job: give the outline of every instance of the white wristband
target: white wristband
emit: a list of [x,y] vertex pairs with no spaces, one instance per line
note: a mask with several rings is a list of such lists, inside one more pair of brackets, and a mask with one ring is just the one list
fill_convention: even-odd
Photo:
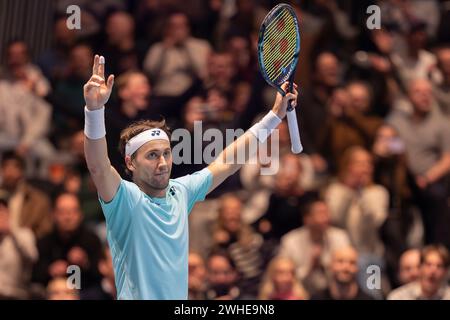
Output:
[[258,122],[249,129],[252,134],[255,135],[258,140],[263,144],[273,131],[282,121],[273,111],[271,111]]
[[105,137],[106,133],[105,124],[104,113],[105,107],[103,106],[102,108],[95,110],[90,110],[85,106],[85,123],[84,132],[87,137],[92,140],[96,140]]

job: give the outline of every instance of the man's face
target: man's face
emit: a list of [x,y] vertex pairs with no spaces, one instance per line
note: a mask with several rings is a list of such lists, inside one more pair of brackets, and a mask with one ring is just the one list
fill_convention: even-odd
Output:
[[226,258],[219,256],[214,256],[209,259],[208,264],[208,279],[211,286],[215,287],[224,286],[231,287],[236,279],[236,273],[231,266]]
[[129,78],[125,86],[119,92],[120,98],[126,102],[130,102],[137,110],[145,110],[148,106],[148,100],[151,92],[151,88],[149,83],[145,75],[138,73],[133,73]]
[[443,283],[445,279],[447,271],[445,267],[442,259],[436,251],[428,253],[420,267],[420,281],[423,292],[428,292],[433,293],[437,292],[439,288]]
[[290,154],[286,154],[281,161],[280,169],[277,174],[275,185],[276,190],[281,193],[289,193],[293,191],[297,187],[299,179],[301,179],[302,169],[299,159],[296,155]]
[[343,285],[352,283],[355,279],[356,275],[358,271],[357,260],[358,259],[356,251],[352,248],[346,248],[338,250],[334,253],[330,267],[334,280]]
[[370,106],[370,94],[367,87],[366,87],[362,84],[355,83],[355,84],[350,85],[347,89],[348,92],[351,98],[351,102],[354,108],[360,112],[364,113],[368,111]]
[[12,160],[3,161],[1,168],[1,174],[3,182],[3,186],[8,189],[12,190],[16,188],[18,183],[22,180],[24,172],[19,163],[15,160],[10,159]]
[[273,275],[273,281],[276,288],[279,292],[286,292],[292,289],[293,284],[295,280],[295,267],[291,261],[283,259],[280,259],[276,264],[274,268]]
[[406,252],[401,256],[399,266],[399,279],[402,284],[406,284],[415,281],[419,278],[420,272],[420,252],[417,250],[411,250]]
[[137,150],[135,159],[127,164],[128,169],[133,172],[133,179],[138,182],[144,184],[149,188],[155,190],[165,190],[168,185],[170,177],[172,165],[172,156],[170,144],[167,140],[153,140],[148,142]]
[[236,198],[230,198],[225,199],[222,203],[220,212],[220,216],[222,223],[223,227],[229,232],[233,234],[239,231],[241,224],[241,216],[242,204],[240,200]]
[[348,169],[348,174],[354,177],[359,183],[359,185],[364,186],[368,184],[372,180],[373,170],[373,164],[371,155],[367,151],[363,150],[357,150],[352,154]]
[[77,75],[81,77],[85,77],[92,71],[92,65],[91,67],[93,53],[90,47],[82,44],[76,46],[71,50],[70,55],[70,65],[73,72]]
[[54,211],[54,215],[55,223],[57,228],[60,233],[70,233],[76,230],[80,226],[82,219],[82,215],[78,200],[75,195],[66,194],[59,197],[56,202]]
[[203,259],[198,254],[194,253],[190,253],[188,257],[189,280],[189,284],[191,284],[195,285],[204,282],[206,275],[206,268]]
[[189,22],[185,14],[173,14],[169,19],[169,21],[167,29],[168,35],[177,43],[181,43],[186,40],[189,36],[190,35]]
[[311,207],[310,211],[305,218],[305,225],[317,232],[325,232],[329,226],[330,222],[330,216],[328,206],[323,202],[315,202]]
[[28,61],[29,60],[28,55],[28,50],[26,44],[22,42],[15,42],[8,48],[7,61],[8,64],[11,68],[25,65]]
[[230,81],[234,74],[235,73],[234,62],[232,55],[228,53],[224,53],[218,54],[219,53],[210,55],[208,66],[209,66],[208,71],[210,77],[216,81],[222,79],[224,82],[225,80]]
[[421,113],[427,113],[431,110],[433,99],[432,87],[428,81],[423,79],[424,80],[417,80],[412,83],[409,88],[409,98],[415,110]]
[[339,79],[339,62],[334,54],[328,53],[323,53],[317,58],[316,73],[317,79],[323,84],[329,87],[334,87],[338,85]]
[[120,45],[120,42],[128,38],[133,36],[135,26],[134,25],[134,21],[132,17],[128,14],[123,12],[118,12],[109,17],[106,26],[106,33],[109,40],[111,44],[116,45]]

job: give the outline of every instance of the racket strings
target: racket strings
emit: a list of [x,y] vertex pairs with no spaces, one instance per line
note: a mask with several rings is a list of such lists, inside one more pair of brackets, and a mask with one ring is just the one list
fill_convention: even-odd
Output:
[[[286,28],[283,33],[277,34],[273,34],[271,38],[265,38],[270,40],[266,40],[264,47],[264,53],[263,55],[267,73],[272,80],[278,78],[281,74],[286,73],[285,67],[289,66],[296,52],[297,44],[297,34],[296,29],[294,23],[291,28]],[[280,42],[285,39],[287,44],[284,50],[278,46],[284,45]]]
[[[269,50],[272,52],[270,52],[266,55],[265,62],[266,66],[268,67],[268,71],[272,71],[272,69],[277,67],[276,64],[275,63],[276,61],[280,62],[278,67],[283,66],[289,65],[289,63],[292,59],[292,58],[295,53],[296,45],[295,40],[296,39],[288,41],[288,43],[286,48],[283,52],[276,50]],[[271,49],[273,48],[269,48],[267,49]]]

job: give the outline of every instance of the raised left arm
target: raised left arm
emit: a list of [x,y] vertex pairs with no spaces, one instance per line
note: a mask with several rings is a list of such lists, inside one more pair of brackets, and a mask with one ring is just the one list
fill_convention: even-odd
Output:
[[[298,92],[296,91],[297,85],[294,84],[294,93],[287,93],[284,97],[278,92],[273,106],[271,110],[262,120],[247,131],[235,141],[225,148],[218,156],[208,167],[213,176],[213,182],[208,192],[209,193],[222,183],[227,178],[239,170],[248,159],[253,156],[256,151],[249,148],[250,145],[264,141],[277,126],[286,115],[287,105],[290,100],[294,100],[294,106],[296,106]],[[227,161],[227,157],[235,156],[243,154],[245,158],[244,163],[236,161]],[[258,134],[259,129],[265,129],[268,135],[264,137]],[[289,84],[288,82],[283,84],[282,89],[286,92]]]

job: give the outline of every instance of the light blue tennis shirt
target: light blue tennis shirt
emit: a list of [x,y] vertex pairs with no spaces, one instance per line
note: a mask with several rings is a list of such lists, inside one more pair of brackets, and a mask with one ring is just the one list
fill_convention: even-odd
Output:
[[170,178],[165,197],[158,198],[149,196],[140,190],[136,184],[122,180],[116,194],[108,204],[99,198],[106,219],[107,231],[107,236],[113,260],[118,299],[171,299],[182,300],[188,298],[188,216],[195,203],[204,199],[212,183],[212,173],[206,168],[193,174],[175,179]]

